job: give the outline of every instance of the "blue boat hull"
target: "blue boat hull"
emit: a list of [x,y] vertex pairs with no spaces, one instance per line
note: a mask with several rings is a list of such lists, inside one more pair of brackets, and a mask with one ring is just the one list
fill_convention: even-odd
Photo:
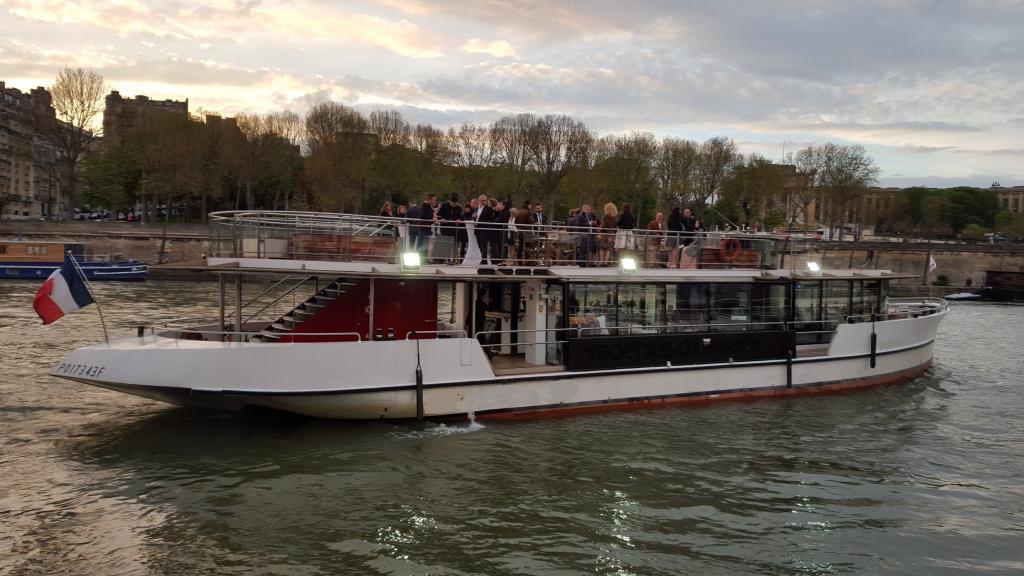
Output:
[[[145,263],[137,261],[129,261],[114,263],[80,261],[79,263],[88,281],[130,281],[145,280],[148,274],[148,267]],[[0,279],[45,279],[55,270],[61,267],[62,263],[0,263]]]

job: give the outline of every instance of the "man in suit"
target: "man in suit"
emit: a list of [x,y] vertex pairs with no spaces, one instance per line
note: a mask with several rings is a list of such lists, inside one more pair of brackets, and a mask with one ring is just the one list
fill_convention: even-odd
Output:
[[547,218],[543,211],[543,205],[539,202],[533,206],[532,221],[534,225],[543,226],[548,224]]
[[437,216],[441,226],[441,234],[445,236],[454,236],[456,230],[455,223],[461,219],[462,210],[458,203],[458,195],[453,193],[448,200],[442,203],[437,211]]
[[573,225],[576,227],[576,233],[580,235],[577,259],[578,265],[582,267],[589,267],[591,256],[596,250],[596,238],[594,231],[597,225],[597,218],[593,213],[590,205],[584,204]]
[[409,209],[406,216],[408,220],[408,249],[412,251],[418,251],[420,242],[420,222],[421,206],[413,200],[410,203]]

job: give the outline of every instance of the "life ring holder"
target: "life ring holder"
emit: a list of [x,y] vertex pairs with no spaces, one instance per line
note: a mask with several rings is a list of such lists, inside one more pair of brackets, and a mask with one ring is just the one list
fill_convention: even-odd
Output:
[[732,262],[739,258],[743,251],[742,243],[736,238],[728,238],[723,240],[719,250],[719,255],[724,262]]

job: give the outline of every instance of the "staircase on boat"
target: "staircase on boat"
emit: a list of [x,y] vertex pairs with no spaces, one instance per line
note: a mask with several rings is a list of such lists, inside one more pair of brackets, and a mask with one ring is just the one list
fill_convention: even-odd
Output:
[[[349,282],[339,278],[315,293],[291,310],[273,322],[263,330],[261,334],[250,337],[251,342],[290,342],[295,341],[296,335],[303,332],[302,326],[309,326],[309,322],[327,309],[335,307],[338,301],[358,287],[359,283]],[[321,332],[321,330],[305,330],[309,332]]]

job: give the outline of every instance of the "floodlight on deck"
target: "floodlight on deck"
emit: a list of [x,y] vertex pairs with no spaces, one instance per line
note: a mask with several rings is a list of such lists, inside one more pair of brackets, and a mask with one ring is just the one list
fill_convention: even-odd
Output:
[[811,261],[807,261],[806,265],[811,274],[820,274],[821,270],[820,266],[817,262]]
[[635,273],[637,270],[637,262],[635,258],[631,257],[624,257],[620,259],[620,271],[624,273]]
[[420,254],[417,252],[406,252],[402,254],[402,264],[401,266],[403,270],[415,271],[420,269],[421,262],[420,259]]

